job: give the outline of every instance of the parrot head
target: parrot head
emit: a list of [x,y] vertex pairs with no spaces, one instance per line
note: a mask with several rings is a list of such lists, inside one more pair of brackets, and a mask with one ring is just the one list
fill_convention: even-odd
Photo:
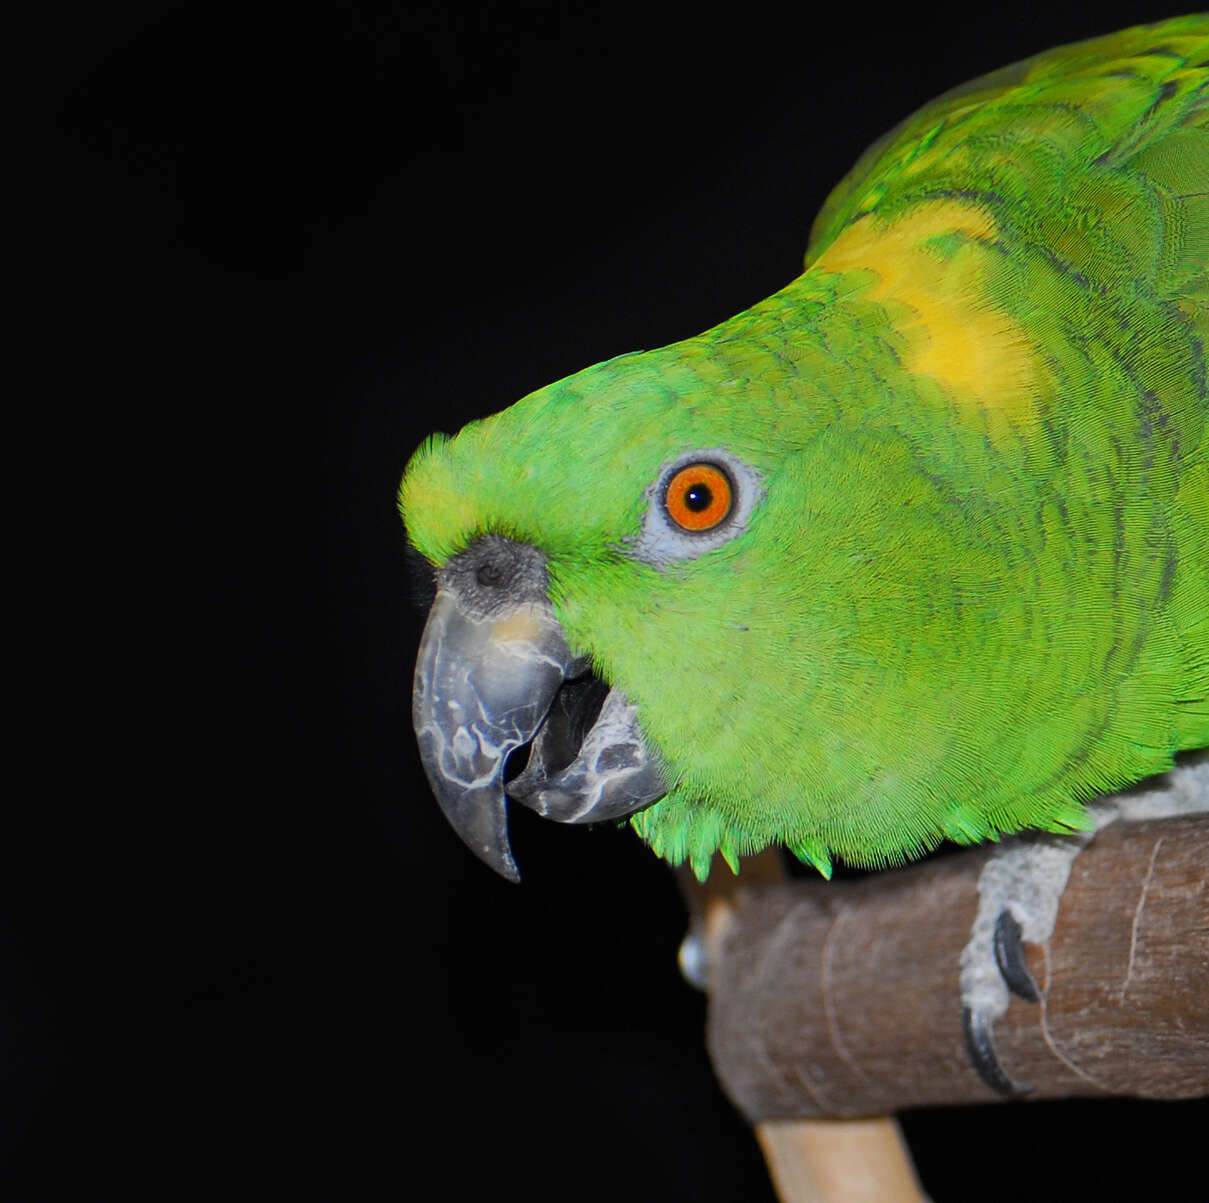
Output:
[[[785,406],[783,391],[749,343],[713,338],[611,359],[549,386],[450,437],[434,435],[412,456],[399,491],[408,540],[436,571],[437,592],[421,642],[414,687],[414,720],[426,774],[444,811],[467,845],[506,877],[518,879],[506,836],[506,796],[565,823],[626,817],[657,854],[705,874],[716,851],[734,868],[738,857],[779,842],[829,876],[832,850],[855,863],[885,863],[937,841],[905,816],[872,823],[895,834],[871,847],[868,815],[853,805],[853,775],[869,776],[861,743],[860,656],[845,638],[862,618],[850,601],[869,560],[861,531],[878,521],[894,466],[835,434],[843,425],[824,404]],[[525,771],[505,784],[509,754],[528,745]]]

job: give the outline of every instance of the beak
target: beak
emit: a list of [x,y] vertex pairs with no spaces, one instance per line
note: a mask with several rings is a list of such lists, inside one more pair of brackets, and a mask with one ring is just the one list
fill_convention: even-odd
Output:
[[[424,769],[443,812],[466,845],[509,881],[521,880],[508,843],[504,773],[509,754],[534,740],[529,765],[508,791],[542,815],[564,822],[590,822],[632,814],[667,793],[662,765],[645,744],[633,706],[615,689],[600,703],[600,690],[586,687],[587,660],[573,654],[549,602],[544,558],[532,547],[497,536],[485,536],[447,563],[438,575],[438,588],[420,644],[413,692],[413,719]],[[585,707],[600,705],[594,724],[585,729]]]

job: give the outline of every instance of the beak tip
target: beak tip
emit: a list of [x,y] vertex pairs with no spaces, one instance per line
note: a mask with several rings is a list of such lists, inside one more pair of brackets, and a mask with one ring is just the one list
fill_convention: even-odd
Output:
[[507,828],[507,812],[506,797],[501,787],[496,786],[456,793],[443,789],[444,782],[430,778],[435,795],[452,827],[467,848],[480,860],[509,882],[520,883],[521,876],[511,851]]
[[487,849],[483,855],[483,859],[504,879],[515,884],[519,884],[521,880],[521,875],[513,857],[507,850],[495,849]]

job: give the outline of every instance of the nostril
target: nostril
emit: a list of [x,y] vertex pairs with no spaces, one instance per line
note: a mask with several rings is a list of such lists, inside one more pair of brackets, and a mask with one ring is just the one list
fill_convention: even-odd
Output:
[[549,582],[542,553],[527,545],[518,543],[497,535],[484,535],[469,547],[451,557],[439,571],[438,586],[460,597],[465,605],[479,617],[498,617],[511,608],[533,603],[547,608]]

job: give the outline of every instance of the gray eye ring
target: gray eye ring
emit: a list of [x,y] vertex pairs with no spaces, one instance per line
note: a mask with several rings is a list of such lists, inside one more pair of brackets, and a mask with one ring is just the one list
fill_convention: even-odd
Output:
[[[750,464],[724,447],[691,449],[662,464],[655,479],[644,492],[646,506],[640,532],[624,541],[624,549],[630,557],[660,569],[666,568],[675,562],[695,559],[741,536],[747,528],[748,521],[764,495],[761,474]],[[668,489],[679,473],[698,466],[719,474],[730,490],[729,509],[711,525],[696,529],[683,525],[669,504]]]

